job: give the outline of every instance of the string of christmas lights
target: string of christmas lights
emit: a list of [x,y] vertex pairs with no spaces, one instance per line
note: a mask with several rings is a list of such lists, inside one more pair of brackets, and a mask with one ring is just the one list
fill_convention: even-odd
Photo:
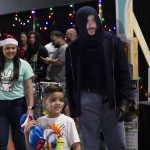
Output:
[[138,77],[139,85],[139,94],[141,95],[142,99],[144,99],[143,97],[144,95],[146,101],[148,98],[148,91],[144,86],[143,81],[143,77],[139,75]]
[[105,30],[111,32],[116,33],[116,28],[117,27],[113,26],[110,28],[105,22],[105,18],[103,16],[102,3],[103,3],[102,0],[98,0],[99,16],[101,21],[101,22]]
[[[36,28],[40,30],[48,30],[49,26],[54,26],[56,21],[55,20],[55,13],[57,12],[54,12],[54,8],[49,8],[50,13],[49,11],[48,16],[45,20],[41,20],[40,22],[40,17],[37,17],[36,14],[36,10],[32,10],[26,20],[23,21],[19,15],[20,14],[15,14],[14,17],[14,21],[12,25],[14,27],[18,26],[19,23],[20,27],[29,26],[33,25],[33,31],[35,27]],[[105,22],[105,20],[103,16],[102,4],[102,0],[98,0],[99,16],[102,24],[105,30],[108,31],[116,33],[116,28],[117,27],[113,26],[110,28]],[[69,11],[68,18],[69,22],[68,23],[68,28],[71,27],[75,27],[75,11],[74,6],[75,5],[71,4],[69,6],[70,13]]]

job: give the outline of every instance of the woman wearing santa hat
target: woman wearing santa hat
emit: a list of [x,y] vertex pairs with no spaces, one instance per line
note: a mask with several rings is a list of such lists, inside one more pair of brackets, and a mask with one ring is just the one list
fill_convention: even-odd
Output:
[[32,115],[33,115],[33,111],[34,101],[32,87],[32,77],[34,76],[33,71],[29,63],[24,60],[19,58],[18,53],[18,41],[11,36],[12,35],[8,35],[1,41],[0,42],[0,150],[6,150],[7,148],[9,133],[9,127],[11,126],[12,139],[16,150],[26,150],[24,135],[21,131],[19,122],[22,115],[23,114],[27,112],[28,113]]

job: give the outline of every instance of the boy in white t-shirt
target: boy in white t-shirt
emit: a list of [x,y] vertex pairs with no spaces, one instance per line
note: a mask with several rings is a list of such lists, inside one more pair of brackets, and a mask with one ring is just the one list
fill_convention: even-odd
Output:
[[[78,133],[73,119],[63,114],[61,114],[61,111],[64,104],[64,95],[63,88],[59,85],[49,85],[49,86],[45,88],[44,96],[44,100],[45,104],[48,114],[37,119],[37,123],[43,130],[43,136],[46,141],[46,145],[45,149],[52,150],[70,150],[72,147],[73,149],[74,150],[81,150],[80,141]],[[27,128],[25,132],[27,133],[31,132],[29,131],[31,128],[31,123]]]

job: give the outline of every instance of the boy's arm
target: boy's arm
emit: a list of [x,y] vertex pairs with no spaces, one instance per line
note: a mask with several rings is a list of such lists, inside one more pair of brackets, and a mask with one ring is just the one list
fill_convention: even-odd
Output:
[[71,145],[73,149],[74,150],[81,150],[81,145],[78,131],[77,130],[75,123],[73,119],[69,117],[70,119],[69,118],[70,122],[69,120],[70,123],[68,123],[68,128],[67,126],[68,132],[68,139],[69,145]]
[[78,141],[78,143],[74,143],[72,146],[73,150],[81,150],[81,145]]

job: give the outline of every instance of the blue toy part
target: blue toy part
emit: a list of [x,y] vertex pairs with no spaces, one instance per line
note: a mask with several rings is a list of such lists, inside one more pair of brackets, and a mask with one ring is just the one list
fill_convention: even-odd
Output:
[[33,121],[34,120],[32,116],[31,115],[26,113],[27,114],[24,114],[22,115],[20,120],[21,132],[25,133],[24,132],[24,130],[28,123],[29,122]]
[[25,133],[24,132],[24,128],[22,126],[24,123],[28,115],[29,114],[23,114],[20,119],[21,132]]
[[29,136],[29,144],[34,150],[38,148],[36,147],[40,148],[44,147],[46,141],[43,137],[43,131],[41,127],[37,125],[35,127],[34,125],[30,131]]

